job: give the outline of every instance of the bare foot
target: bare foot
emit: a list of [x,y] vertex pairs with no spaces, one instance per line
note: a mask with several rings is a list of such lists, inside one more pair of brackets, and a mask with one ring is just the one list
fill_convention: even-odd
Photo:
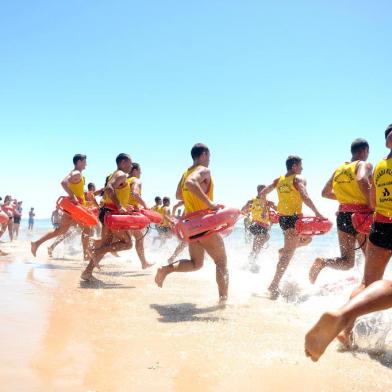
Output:
[[313,328],[306,334],[305,339],[305,352],[306,356],[310,357],[312,361],[316,362],[321,356],[331,342],[338,334],[344,326],[341,316],[340,318],[336,313],[328,312],[323,314],[319,320]]
[[160,269],[159,267],[156,273],[155,279],[155,283],[156,283],[158,287],[162,288],[163,284],[164,281],[167,275],[167,273],[162,266]]
[[91,272],[84,271],[81,276],[81,279],[87,282],[95,282],[99,280],[93,276]]
[[320,258],[316,258],[314,262],[309,271],[309,280],[311,284],[314,284],[316,281],[319,274],[324,267],[324,264],[322,259]]
[[156,263],[151,263],[145,262],[147,263],[142,264],[142,268],[143,270],[149,268],[155,264]]
[[272,300],[277,300],[280,294],[279,290],[275,290],[269,289],[269,299]]
[[5,251],[0,250],[0,256],[6,256],[10,254],[7,252],[3,252]]
[[227,296],[223,296],[219,298],[218,307],[221,308],[225,308],[227,303],[227,298],[228,300]]
[[115,257],[120,257],[120,255],[116,252],[115,253],[114,251],[110,253]]
[[38,248],[37,244],[35,242],[31,242],[31,253],[32,253],[34,257],[36,257],[36,253]]
[[338,334],[337,338],[340,343],[347,349],[351,348],[353,345],[353,338],[352,331],[347,331],[345,330]]
[[53,251],[51,247],[49,247],[47,248],[48,254],[48,255],[51,259],[53,256]]

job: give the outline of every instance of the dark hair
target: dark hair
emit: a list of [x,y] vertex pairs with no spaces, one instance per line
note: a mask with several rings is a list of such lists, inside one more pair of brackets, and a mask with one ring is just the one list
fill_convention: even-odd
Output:
[[361,138],[358,138],[354,140],[351,145],[351,153],[354,154],[358,153],[363,150],[365,149],[369,149],[369,145],[367,141],[366,140]]
[[192,147],[191,152],[192,159],[194,160],[198,158],[205,152],[209,152],[209,150],[207,146],[201,143],[197,143]]
[[132,165],[131,169],[131,173],[135,170],[140,170],[140,165],[137,163],[133,162]]
[[162,201],[161,197],[157,196],[155,197],[155,201],[156,205],[159,201]]
[[293,165],[298,164],[299,164],[303,161],[302,160],[299,156],[289,155],[286,161],[286,167],[288,171],[292,169]]
[[116,158],[116,163],[118,167],[122,161],[127,160],[131,160],[131,158],[128,154],[122,153],[120,153]]
[[89,183],[87,187],[90,192],[94,186],[95,189],[95,184],[93,183]]
[[258,184],[257,189],[258,194],[260,192],[265,188],[267,187],[264,185],[259,185]]
[[168,202],[170,202],[170,198],[168,197],[163,197],[163,201],[162,199],[163,203]]
[[385,139],[387,139],[387,138],[390,132],[391,134],[392,130],[392,124],[391,124],[386,128],[385,133]]
[[82,161],[87,159],[87,156],[82,154],[76,154],[75,156],[74,154],[73,160],[73,164],[76,165],[78,161]]

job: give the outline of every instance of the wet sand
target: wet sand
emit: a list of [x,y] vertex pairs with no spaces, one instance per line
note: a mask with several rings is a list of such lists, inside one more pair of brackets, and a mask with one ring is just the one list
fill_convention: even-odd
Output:
[[3,391],[240,391],[388,391],[392,385],[392,364],[387,361],[390,355],[372,358],[366,353],[338,352],[338,343],[333,343],[318,364],[313,363],[303,355],[304,334],[315,320],[315,316],[284,302],[273,302],[264,298],[252,297],[247,302],[231,303],[223,310],[216,306],[217,293],[213,273],[207,278],[201,273],[170,275],[161,290],[153,282],[155,270],[142,271],[137,262],[129,263],[113,258],[105,259],[102,271],[95,275],[102,281],[95,284],[81,283],[79,277],[83,263],[77,257],[64,260],[48,260],[41,249],[37,260],[30,256],[27,241],[11,244],[1,244],[1,249],[12,251],[12,256],[0,260],[0,315],[1,362],[0,381]]

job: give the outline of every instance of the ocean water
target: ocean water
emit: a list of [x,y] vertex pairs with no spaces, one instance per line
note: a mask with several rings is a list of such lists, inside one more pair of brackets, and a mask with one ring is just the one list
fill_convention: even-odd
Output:
[[[300,309],[315,315],[315,322],[322,311],[333,310],[344,304],[349,297],[353,289],[359,285],[363,274],[364,260],[361,250],[356,251],[356,262],[354,268],[348,271],[342,271],[326,268],[320,274],[317,281],[314,285],[310,284],[308,277],[308,271],[316,257],[335,257],[339,255],[339,251],[336,227],[323,236],[314,236],[310,246],[298,248],[280,284],[281,296],[278,301],[288,303],[295,315],[295,309]],[[257,262],[259,269],[257,273],[252,272],[248,258],[252,245],[252,236],[250,242],[246,242],[243,223],[239,221],[231,234],[224,238],[227,252],[230,275],[230,302],[246,304],[253,297],[263,297],[268,295],[267,289],[274,275],[278,258],[278,250],[283,246],[283,235],[278,225],[274,225],[271,230],[271,237],[268,243],[260,253]],[[358,320],[354,330],[355,343],[364,350],[381,350],[386,347],[392,347],[392,311],[372,313]],[[152,228],[147,231],[145,238],[145,245],[147,260],[164,266],[179,242],[175,237],[167,240],[163,247],[158,246],[159,241],[154,243],[154,237],[158,236],[156,229]],[[75,228],[73,234],[55,249],[54,258],[65,258],[69,257],[82,259],[79,230]],[[40,220],[36,219],[33,233],[27,231],[27,220],[22,220],[20,235],[20,240],[34,240],[52,227],[49,219]],[[204,268],[194,273],[205,279],[212,280],[215,272],[214,264],[207,257]],[[135,250],[123,252],[117,262],[139,263]],[[392,279],[392,268],[389,264],[385,275],[385,279]],[[185,249],[179,258],[187,258],[189,253]],[[4,234],[3,241],[8,239],[8,234]]]

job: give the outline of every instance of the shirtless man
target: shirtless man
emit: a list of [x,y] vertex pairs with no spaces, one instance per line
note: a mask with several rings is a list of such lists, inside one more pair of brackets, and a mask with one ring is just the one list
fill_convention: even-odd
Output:
[[[212,210],[217,210],[218,206],[213,202],[213,183],[209,169],[210,155],[208,147],[203,144],[195,144],[191,151],[193,162],[192,166],[186,170],[178,185],[176,195],[177,199],[184,201],[185,213],[190,213],[208,208]],[[219,298],[220,303],[224,304],[227,299],[229,278],[227,266],[227,260],[225,248],[223,240],[220,234],[215,234],[210,237],[189,243],[189,249],[190,259],[179,260],[177,263],[164,266],[158,269],[155,278],[155,282],[161,288],[165,279],[168,275],[174,272],[189,272],[199,270],[203,265],[205,252],[208,253],[215,263],[216,267],[216,281],[218,286]]]
[[369,239],[366,250],[364,276],[361,286],[353,292],[348,303],[336,312],[326,312],[306,336],[305,347],[306,354],[316,361],[323,353],[331,341],[336,337],[347,346],[351,345],[351,340],[352,329],[356,318],[364,314],[385,309],[392,306],[392,282],[383,280],[384,273],[392,255],[392,196],[392,141],[392,123],[385,130],[386,147],[390,150],[388,156],[380,161],[376,166],[371,181],[370,204],[375,213]]
[[121,153],[116,158],[117,169],[109,176],[104,193],[103,205],[100,209],[99,218],[102,224],[102,232],[100,240],[94,242],[94,249],[90,252],[89,263],[80,278],[86,281],[92,281],[96,280],[92,274],[94,268],[99,266],[99,263],[106,253],[113,252],[117,252],[131,249],[132,245],[131,235],[129,231],[120,231],[110,230],[105,224],[105,215],[111,211],[115,211],[120,214],[125,214],[130,211],[129,201],[130,197],[130,187],[128,181],[128,175],[131,171],[132,163],[131,157],[127,154]]
[[264,188],[265,190],[265,185],[257,185],[257,196],[254,198],[248,201],[241,211],[241,212],[246,215],[251,212],[251,223],[248,229],[254,237],[252,251],[249,257],[252,263],[252,272],[258,272],[257,265],[254,264],[262,248],[268,241],[270,237],[269,233],[271,225],[269,212],[271,208],[276,209],[276,207],[274,203],[266,199],[266,195],[261,193]]
[[259,194],[265,195],[276,189],[278,194],[279,201],[277,210],[280,216],[279,220],[279,224],[284,234],[284,246],[279,252],[279,260],[273,280],[268,288],[271,299],[277,299],[279,295],[279,284],[295,252],[298,247],[308,245],[312,240],[310,236],[301,236],[296,232],[295,227],[296,222],[302,215],[303,202],[314,212],[317,217],[324,219],[308,195],[306,187],[306,180],[301,176],[302,170],[302,159],[297,156],[289,156],[286,161],[287,174],[274,180],[272,184],[263,189]]
[[339,241],[341,256],[334,258],[316,258],[309,272],[309,281],[314,284],[320,272],[326,267],[341,270],[347,270],[353,268],[355,261],[355,249],[357,241],[364,253],[366,246],[366,235],[357,232],[352,223],[352,215],[356,212],[360,213],[365,212],[371,213],[370,202],[370,183],[369,178],[372,172],[372,165],[366,161],[369,154],[369,145],[367,141],[363,139],[357,139],[352,142],[351,149],[352,157],[350,162],[343,163],[333,174],[325,186],[322,192],[322,197],[339,201],[339,210],[337,216],[338,237]]
[[[137,210],[141,208],[148,208],[146,204],[141,195],[142,191],[142,183],[140,179],[141,173],[141,169],[139,163],[132,163],[132,166],[128,181],[130,186],[130,195],[129,204]],[[144,235],[142,230],[132,230],[131,234],[135,239],[135,248],[142,265],[142,269],[150,268],[154,263],[148,263],[145,256],[144,245]]]
[[[61,183],[62,187],[69,197],[71,201],[75,204],[85,205],[84,186],[84,178],[82,174],[87,165],[87,159],[86,155],[76,154],[73,158],[74,169],[65,177]],[[34,257],[36,257],[36,253],[40,245],[49,240],[56,237],[63,236],[68,231],[71,226],[76,226],[77,224],[71,217],[70,215],[64,212],[62,215],[57,228],[54,229],[43,236],[38,240],[34,242],[31,242],[31,251]],[[82,235],[81,237],[84,255],[86,258],[89,242],[89,237],[92,230],[88,227],[82,227]]]

